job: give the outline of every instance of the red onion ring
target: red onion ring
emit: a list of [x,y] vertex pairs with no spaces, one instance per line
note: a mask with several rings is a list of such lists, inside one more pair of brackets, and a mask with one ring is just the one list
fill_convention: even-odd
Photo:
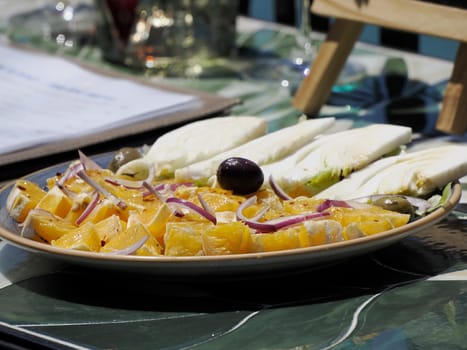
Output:
[[83,153],[82,151],[78,150],[79,158],[81,163],[86,170],[97,170],[102,169],[99,165],[90,158]]
[[319,212],[321,212],[332,207],[338,207],[349,208],[353,207],[347,202],[342,200],[335,200],[327,199],[318,205],[318,206],[316,210]]
[[144,187],[148,190],[150,194],[152,194],[162,202],[165,202],[166,200],[159,191],[152,186],[152,185],[145,181],[143,181],[143,187]]
[[204,210],[205,210],[213,216],[215,217],[215,213],[212,209],[204,199],[200,193],[197,193],[197,196]]
[[[146,182],[143,182],[143,186],[147,189],[148,189],[148,194],[143,193],[143,197],[148,196],[146,195],[152,194],[162,202],[167,202],[166,198],[161,194],[157,188],[161,188],[160,185],[155,188],[150,184]],[[169,205],[169,207],[172,211],[173,215],[177,216],[178,217],[183,217],[184,215],[182,212],[177,209],[171,208]],[[165,184],[162,188],[163,189],[165,188]]]
[[151,183],[153,180],[155,175],[155,171],[153,166],[151,166],[149,172],[148,176],[146,179],[142,180],[129,180],[117,178],[113,178],[107,177],[106,176],[105,181],[114,185],[117,185],[122,186],[129,189],[140,189],[144,187],[144,182]]
[[321,218],[330,215],[329,213],[325,212],[318,212],[308,213],[290,216],[286,216],[262,222],[257,221],[257,216],[254,218],[248,218],[242,213],[246,208],[256,203],[257,197],[255,196],[250,197],[240,204],[237,211],[237,218],[251,228],[259,232],[264,233],[271,233],[287,227],[292,226],[305,221]]
[[271,224],[275,226],[277,231],[278,230],[301,223],[307,221],[321,218],[331,215],[327,212],[311,212],[313,213],[308,213],[290,216],[282,217],[263,222],[266,224]]
[[126,203],[117,197],[87,175],[87,173],[83,170],[77,171],[77,175],[83,180],[99,192],[105,197],[109,199],[112,203],[122,209],[124,209],[127,207]]
[[77,219],[75,223],[77,225],[79,225],[87,218],[97,205],[99,201],[99,192],[95,191],[93,194],[92,200],[91,201],[85,209]]
[[84,167],[82,163],[77,163],[67,168],[65,172],[57,182],[57,186],[62,190],[64,189],[64,185],[67,180],[71,178],[76,176],[78,172],[84,170]]
[[170,197],[166,199],[166,203],[173,203],[184,207],[197,213],[205,218],[215,224],[217,223],[217,221],[216,217],[209,212],[203,208],[198,206],[192,202],[175,197]]
[[271,187],[274,192],[280,199],[285,200],[289,200],[293,198],[287,194],[277,183],[274,179],[272,175],[270,175],[269,178],[269,183]]

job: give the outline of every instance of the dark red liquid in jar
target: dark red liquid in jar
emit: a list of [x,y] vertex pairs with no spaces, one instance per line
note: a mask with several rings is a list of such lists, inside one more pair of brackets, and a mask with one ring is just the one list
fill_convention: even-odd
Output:
[[121,39],[125,42],[127,42],[132,28],[135,17],[135,10],[139,0],[106,0],[109,9]]

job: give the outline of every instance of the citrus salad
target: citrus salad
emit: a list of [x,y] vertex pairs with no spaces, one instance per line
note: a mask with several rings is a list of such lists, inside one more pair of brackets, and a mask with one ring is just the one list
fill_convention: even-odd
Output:
[[358,202],[317,199],[310,197],[284,198],[276,187],[248,189],[248,194],[236,194],[234,190],[208,186],[197,186],[192,183],[179,183],[173,180],[135,181],[99,166],[81,153],[81,160],[70,165],[67,170],[48,179],[44,190],[37,184],[25,179],[18,180],[10,194],[7,203],[10,214],[21,226],[23,236],[59,247],[111,254],[128,254],[152,256],[186,256],[217,255],[262,252],[299,248],[336,242],[379,233],[406,224],[413,213],[388,210],[381,207]]

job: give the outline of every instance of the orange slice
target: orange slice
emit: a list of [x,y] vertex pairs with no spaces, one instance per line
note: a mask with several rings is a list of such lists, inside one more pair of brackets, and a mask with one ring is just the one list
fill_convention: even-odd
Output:
[[146,237],[146,242],[131,255],[161,255],[162,249],[158,243],[151,235],[144,225],[140,223],[135,223],[122,232],[116,236],[109,240],[109,242],[102,247],[100,251],[106,253],[116,253],[123,250],[128,248],[136,244],[142,240]]
[[290,227],[273,233],[260,233],[253,235],[254,247],[256,252],[263,252],[302,248],[330,243],[341,241],[343,240],[342,231],[342,226],[337,221],[325,219],[327,220],[310,220],[299,225]]
[[122,215],[122,210],[119,208],[109,200],[104,198],[100,201],[87,217],[83,221],[83,223],[88,222],[97,223],[113,215],[116,215],[120,217],[125,215]]
[[63,235],[57,239],[51,241],[51,245],[69,249],[97,252],[101,249],[100,240],[95,227],[93,223],[87,223],[72,231],[67,233]]
[[18,180],[8,196],[6,204],[7,209],[12,218],[21,223],[25,220],[30,210],[32,210],[47,193],[43,190],[36,184],[28,180]]
[[283,250],[300,248],[309,246],[310,242],[307,231],[303,224],[286,229],[271,233],[257,233],[252,236],[254,245],[254,250],[257,252],[266,252]]
[[293,215],[308,212],[314,212],[317,208],[324,200],[305,197],[300,197],[289,200],[283,202],[284,211],[290,215]]
[[99,238],[100,242],[102,246],[109,242],[111,239],[121,233],[126,227],[126,223],[120,219],[117,215],[112,215],[96,223],[95,226],[96,232]]
[[42,198],[39,202],[36,207],[38,209],[42,209],[50,212],[53,214],[63,218],[66,216],[72,207],[72,200],[62,192],[59,188],[55,186],[49,191]]
[[211,229],[214,225],[212,223],[196,222],[169,222],[166,226],[166,232],[164,238],[165,248],[164,255],[171,256],[195,256],[204,255],[202,238],[201,234],[207,230]]
[[345,234],[346,239],[354,238],[356,236],[355,229],[357,229],[361,231],[363,235],[370,235],[386,231],[407,224],[410,218],[410,215],[386,210],[377,206],[361,209],[334,207],[330,209],[331,217],[332,218],[341,223],[344,228],[350,225],[354,228],[347,230],[350,234]]
[[209,228],[205,231],[201,233],[204,253],[207,255],[219,255],[232,254],[247,253],[251,251],[252,247],[252,242],[250,230],[247,226],[240,222],[230,222],[232,223],[219,224]]
[[37,209],[33,209],[29,214],[25,222],[21,234],[22,236],[34,239],[38,237],[43,240],[50,243],[52,241],[57,239],[66,234],[75,230],[77,226],[47,211]]

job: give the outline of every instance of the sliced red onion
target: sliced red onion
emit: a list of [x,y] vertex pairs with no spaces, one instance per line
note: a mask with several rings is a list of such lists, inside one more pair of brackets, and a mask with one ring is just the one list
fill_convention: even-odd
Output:
[[307,213],[290,216],[281,217],[264,222],[264,224],[271,224],[275,225],[276,229],[279,230],[291,226],[295,225],[302,222],[315,219],[319,219],[331,215],[327,212],[313,212],[311,213]]
[[252,220],[257,221],[261,219],[270,208],[269,204],[268,206],[267,204],[266,206],[262,208],[262,209],[258,211],[256,215],[249,219]]
[[70,190],[66,187],[64,185],[60,185],[57,183],[56,182],[57,187],[62,191],[64,195],[68,197],[74,201],[76,201],[78,197],[78,194]]
[[[143,182],[143,186],[147,189],[149,194],[152,194],[162,202],[167,202],[167,199],[165,198],[164,197],[157,188],[160,188],[160,186],[158,186],[155,188],[150,184],[146,182]],[[175,208],[176,209],[174,209],[169,206],[169,207],[172,211],[173,215],[177,216],[178,217],[183,217],[184,215],[181,211]],[[148,196],[143,193],[143,197],[146,196]]]
[[269,183],[271,187],[274,192],[279,198],[285,200],[289,200],[293,198],[287,194],[277,183],[274,179],[272,175],[270,175],[269,179]]
[[90,177],[87,174],[84,170],[81,170],[77,172],[78,176],[92,187],[99,192],[105,197],[109,199],[112,203],[122,209],[124,209],[127,207],[126,203],[117,197],[99,184]]
[[146,235],[143,237],[135,243],[126,248],[104,253],[104,254],[119,255],[129,255],[133,254],[146,243],[147,239],[150,238]]
[[251,220],[247,219],[249,220],[241,220],[244,224],[258,232],[263,233],[271,233],[277,231],[276,225],[272,224],[268,224],[261,222]]
[[75,225],[79,225],[87,218],[97,205],[99,201],[99,192],[95,191],[93,194],[92,200],[91,201],[85,209],[77,219],[75,223],[77,224]]
[[83,165],[86,170],[97,170],[102,169],[101,166],[100,166],[90,158],[83,153],[82,151],[78,150],[78,152],[81,164]]
[[129,189],[140,189],[144,187],[144,182],[151,183],[153,180],[155,175],[155,171],[153,166],[151,166],[149,172],[148,176],[146,179],[142,180],[129,180],[110,177],[105,178],[105,181],[114,185],[117,185],[122,186]]
[[253,195],[242,202],[239,206],[237,210],[237,218],[242,221],[247,221],[252,219],[246,217],[243,213],[245,209],[257,203],[257,199],[256,195]]
[[175,197],[170,197],[166,199],[166,203],[173,203],[184,207],[197,213],[205,218],[215,224],[217,223],[217,220],[215,216],[203,208],[198,206],[192,202]]
[[204,210],[205,210],[213,216],[215,217],[215,213],[209,205],[204,199],[200,193],[197,193],[197,196]]
[[165,198],[162,193],[162,192],[166,190],[167,186],[166,184],[161,184],[155,187],[154,187],[149,183],[145,181],[143,183],[143,187],[144,187],[149,191],[147,191],[143,193],[143,197],[145,197],[151,194],[157,197],[160,201],[165,202]]
[[78,172],[84,170],[84,167],[82,163],[76,163],[67,168],[65,172],[57,182],[57,185],[62,191],[67,180],[76,176]]
[[[170,194],[178,188],[182,186],[191,187],[195,187],[195,184],[190,182],[186,182],[182,183],[166,183],[160,184],[154,187],[155,190],[161,192],[169,192]],[[144,192],[143,195],[144,196],[151,194],[151,192]]]
[[158,190],[157,190],[151,185],[148,182],[144,181],[143,182],[143,188],[144,186],[147,190],[148,188],[149,193],[152,194],[162,202],[165,202],[166,200]]
[[287,227],[292,226],[305,221],[324,217],[330,214],[326,212],[312,213],[299,214],[301,215],[286,216],[262,222],[257,221],[257,217],[253,218],[248,218],[242,213],[246,208],[256,203],[256,196],[252,196],[242,202],[237,211],[237,218],[251,228],[259,232],[266,233],[270,233]]
[[251,221],[253,222],[257,221],[263,217],[265,213],[269,210],[270,206],[267,206],[259,210],[257,214],[250,218],[248,218],[244,216],[243,211],[248,207],[257,203],[257,198],[255,195],[248,198],[240,204],[237,210],[236,214],[238,219],[245,222],[247,221]]
[[320,204],[318,206],[316,210],[319,212],[321,212],[332,207],[337,207],[350,208],[352,207],[348,202],[340,200],[336,200],[326,199]]

